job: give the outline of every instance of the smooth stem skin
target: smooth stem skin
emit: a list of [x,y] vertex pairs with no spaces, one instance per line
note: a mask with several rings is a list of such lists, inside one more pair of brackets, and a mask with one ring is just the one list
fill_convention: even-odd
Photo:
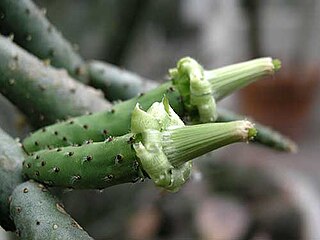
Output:
[[69,116],[77,116],[82,115],[88,112],[95,112],[110,109],[111,104],[104,99],[102,93],[94,89],[74,80],[63,70],[59,70],[47,65],[12,42],[10,39],[0,36],[0,92],[18,107],[31,121],[34,126],[42,126],[56,122],[57,119],[65,119]]
[[[255,127],[257,130],[257,134],[253,141],[254,143],[258,143],[262,145],[268,146],[279,151],[289,152],[293,152],[293,153],[297,152],[298,148],[296,144],[290,139],[284,136],[268,127],[264,126],[261,124],[257,123],[254,121],[251,122],[255,122]],[[219,122],[226,122],[238,120],[246,118],[245,116],[239,115],[224,109],[218,109],[218,116],[219,116],[217,120]]]
[[13,191],[15,187],[23,181],[21,174],[22,162],[26,156],[20,145],[5,132],[0,128],[0,223],[1,227],[8,231],[15,231],[15,226],[11,219],[9,215],[9,198]]
[[41,184],[30,181],[18,185],[13,192],[11,198],[10,208],[11,216],[16,226],[16,235],[22,239],[42,240],[43,239],[62,240],[66,239],[71,240],[82,240],[93,239],[82,228],[64,209],[62,203],[57,198],[53,197],[47,189]]
[[[85,140],[102,141],[109,136],[120,136],[129,132],[130,126],[130,119],[131,113],[136,103],[140,103],[144,110],[148,109],[153,102],[160,101],[166,95],[175,112],[183,119],[190,122],[199,122],[199,111],[190,105],[187,92],[188,90],[187,72],[181,76],[178,70],[175,81],[169,81],[150,91],[145,94],[115,105],[112,111],[106,112],[102,112],[88,116],[83,116],[73,119],[68,122],[60,123],[47,127],[38,131],[33,134],[23,142],[26,151],[30,153],[41,149],[53,147],[64,146],[75,144],[82,144]],[[231,89],[235,90],[236,79],[240,79],[239,87],[243,87],[244,81],[251,81],[251,77],[257,80],[259,76],[263,76],[273,74],[273,70],[274,66],[270,57],[265,59],[257,60],[259,64],[248,62],[215,70],[210,75],[209,81],[220,84],[212,84],[212,91],[215,93],[222,91],[221,96],[224,96],[231,91],[226,91],[222,86],[230,83],[229,78],[232,80]],[[180,75],[185,83],[179,85],[177,89],[173,82],[179,82]],[[195,66],[201,68],[194,60],[191,60]],[[247,68],[252,65],[257,67]],[[265,71],[265,68],[272,70]],[[188,57],[184,59],[188,62]],[[227,73],[231,70],[231,74]],[[221,86],[220,82],[224,83]]]
[[2,15],[1,24],[6,31],[14,35],[14,41],[27,50],[42,59],[49,59],[53,66],[60,68],[65,68],[70,74],[83,82],[88,81],[84,71],[85,70],[82,66],[84,62],[80,56],[72,46],[52,24],[46,18],[44,10],[40,9],[30,0],[21,0],[17,1],[7,0],[0,0],[0,12]]
[[[147,170],[143,169],[133,145],[139,143],[144,136],[140,134],[128,134],[123,136],[101,142],[90,143],[77,147],[66,147],[49,150],[44,150],[36,152],[25,160],[23,164],[23,173],[27,178],[31,178],[49,185],[50,186],[59,186],[73,188],[78,188],[101,189],[118,184],[135,182],[148,176]],[[169,162],[174,166],[178,166],[196,157],[200,156],[213,150],[232,143],[250,140],[255,134],[255,130],[250,122],[246,121],[237,121],[228,123],[213,123],[170,129],[164,131],[162,140],[163,152],[166,156]],[[151,165],[154,157],[149,157],[149,160]]]
[[148,91],[157,87],[158,84],[154,81],[149,80],[142,77],[134,73],[120,68],[110,64],[95,60],[87,63],[87,66],[90,79],[89,85],[102,90],[108,100],[116,100],[120,99],[125,100],[133,97],[140,93]]

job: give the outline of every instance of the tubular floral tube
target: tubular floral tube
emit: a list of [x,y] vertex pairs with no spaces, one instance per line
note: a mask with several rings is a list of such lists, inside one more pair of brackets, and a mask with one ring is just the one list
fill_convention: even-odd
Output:
[[131,133],[119,137],[109,138],[105,142],[88,143],[78,147],[73,146],[39,151],[28,157],[23,164],[23,173],[28,177],[52,186],[59,186],[77,188],[95,188],[100,189],[122,183],[132,182],[149,177],[153,180],[156,186],[175,192],[186,182],[191,173],[192,164],[190,160],[220,147],[237,142],[247,142],[255,136],[256,130],[249,121],[238,121],[226,123],[210,123],[192,126],[186,126],[169,105],[166,98],[161,103],[156,102],[145,112],[137,104],[132,113],[131,126]]
[[[111,136],[118,136],[126,134],[130,129],[130,125],[131,113],[137,103],[139,103],[142,109],[146,110],[156,101],[161,101],[164,95],[168,98],[175,112],[182,118],[187,121],[197,123],[213,122],[217,118],[215,94],[221,91],[218,100],[231,92],[226,90],[230,86],[235,92],[237,79],[239,80],[239,87],[244,86],[244,82],[251,82],[271,74],[278,68],[273,62],[271,58],[264,58],[259,61],[252,61],[211,71],[208,75],[199,64],[194,60],[187,57],[179,61],[176,68],[170,70],[171,80],[152,90],[145,94],[115,105],[112,110],[78,117],[40,129],[24,140],[23,144],[26,151],[30,153],[41,149],[78,144],[78,145],[90,140],[97,141],[102,141]],[[223,82],[217,85],[216,82]]]

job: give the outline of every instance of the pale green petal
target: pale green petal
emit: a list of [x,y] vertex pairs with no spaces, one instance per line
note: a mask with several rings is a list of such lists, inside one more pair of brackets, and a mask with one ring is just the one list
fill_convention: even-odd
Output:
[[131,132],[134,133],[141,133],[146,129],[160,129],[160,125],[159,121],[152,116],[141,109],[140,110],[139,104],[137,104],[134,109],[132,113],[131,122]]

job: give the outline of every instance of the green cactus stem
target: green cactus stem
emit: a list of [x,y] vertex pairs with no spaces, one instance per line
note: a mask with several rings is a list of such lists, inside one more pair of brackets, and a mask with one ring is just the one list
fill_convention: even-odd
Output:
[[[0,3],[0,12],[3,16],[1,20],[2,25],[10,32],[14,34],[16,42],[41,59],[49,59],[53,66],[65,68],[73,76],[88,83],[88,79],[85,74],[89,71],[90,77],[90,84],[103,90],[106,96],[113,100],[124,99],[128,99],[134,96],[141,91],[138,87],[141,83],[142,78],[129,72],[120,75],[117,71],[122,71],[118,67],[94,61],[85,65],[78,53],[73,49],[71,45],[55,28],[47,19],[43,10],[39,9],[31,0],[12,1],[8,0],[2,0]],[[221,69],[223,71],[203,71],[205,78],[212,84],[217,85],[212,87],[213,96],[216,101],[235,90],[233,87],[240,88],[238,77],[234,78],[237,75],[231,71],[248,67],[246,72],[238,72],[241,76],[244,86],[257,79],[270,74],[277,69],[279,62],[275,62],[266,64],[267,58],[255,60],[255,64],[248,62],[247,66],[245,63],[240,66],[235,65],[228,67],[228,71]],[[222,73],[225,80],[230,78],[228,85],[221,81],[215,81],[218,75]],[[152,81],[147,81],[149,86],[145,88],[153,87]],[[251,81],[246,78],[249,74]],[[237,84],[233,84],[236,78]],[[145,86],[145,80],[142,86]],[[222,75],[217,78],[222,78]]]
[[131,133],[120,137],[110,138],[103,142],[88,143],[77,147],[72,146],[40,151],[36,152],[27,158],[23,164],[23,173],[28,177],[52,186],[59,186],[75,188],[96,188],[100,189],[121,183],[134,182],[147,176],[151,178],[157,186],[173,192],[177,191],[187,180],[190,176],[192,164],[190,160],[218,148],[235,142],[248,141],[255,135],[255,130],[252,124],[247,121],[239,121],[227,123],[211,123],[185,127],[180,119],[168,104],[167,99],[161,103],[155,102],[146,112],[136,106],[132,114]]
[[72,46],[62,35],[47,19],[45,15],[45,10],[39,8],[30,0],[13,1],[9,0],[1,0],[0,2],[1,24],[8,32],[14,34],[14,41],[41,59],[49,59],[53,66],[60,68],[65,68],[73,76],[83,81],[86,81],[85,70],[82,59]]
[[[169,70],[173,80],[165,83],[147,93],[115,105],[112,110],[98,113],[87,116],[83,116],[71,119],[68,121],[49,126],[39,130],[24,140],[23,144],[27,152],[32,152],[49,147],[50,148],[75,144],[82,144],[86,141],[90,140],[97,141],[102,141],[110,136],[120,136],[126,134],[130,129],[131,112],[138,102],[144,110],[149,108],[153,102],[160,101],[165,94],[170,102],[175,112],[183,119],[190,122],[213,122],[217,117],[215,106],[215,100],[211,94],[218,91],[209,87],[217,85],[209,83],[222,80],[226,84],[231,83],[225,77],[230,68],[224,68],[225,70],[217,69],[215,77],[211,74],[211,79],[204,79],[204,72],[201,66],[194,60],[190,58],[184,58],[178,62],[176,69]],[[240,83],[242,87],[245,75],[248,81],[252,81],[252,77],[256,79],[265,75],[273,73],[274,66],[270,64],[272,58],[267,58],[263,61],[265,65],[261,64],[253,70],[249,68],[250,74],[242,73],[242,65],[232,68],[232,74],[228,76],[232,78],[232,89],[235,90],[234,87],[235,78],[239,75]],[[244,70],[244,72],[248,71],[247,64]],[[229,93],[224,91],[220,96]],[[269,67],[269,71],[264,70]],[[254,61],[253,66],[257,65]]]
[[109,100],[128,99],[137,95],[141,90],[145,91],[154,88],[155,84],[151,81],[147,81],[133,73],[127,72],[116,66],[98,61],[93,61],[86,64],[78,52],[66,38],[58,31],[54,25],[50,23],[45,14],[45,10],[41,9],[30,0],[15,1],[7,0],[0,1],[1,25],[8,33],[13,34],[15,42],[39,58],[45,60],[49,60],[50,64],[58,68],[63,68],[67,70],[69,74],[82,82],[86,83],[102,90]]
[[23,173],[28,177],[44,183],[50,186],[60,186],[74,188],[85,188],[102,189],[113,185],[130,182],[135,182],[144,177],[143,173],[141,172],[131,142],[134,136],[130,135],[126,135],[122,137],[110,138],[104,142],[88,143],[79,147],[66,147],[49,150],[42,150],[27,158],[23,165]]
[[75,116],[82,115],[88,112],[94,112],[104,110],[110,108],[110,104],[105,100],[100,92],[92,88],[75,81],[63,70],[59,70],[47,65],[13,43],[10,39],[0,36],[0,92],[11,101],[17,105],[21,111],[25,113],[35,126],[41,126],[55,122],[58,119],[65,119],[69,116]]
[[11,216],[16,226],[16,235],[22,239],[31,239],[35,240],[46,239],[61,239],[80,240],[93,239],[82,228],[64,209],[64,208],[60,201],[51,195],[49,191],[41,184],[30,181],[18,185],[13,192],[11,197],[10,210]]
[[5,132],[0,128],[0,183],[0,224],[5,230],[10,231],[14,231],[16,227],[9,216],[9,198],[11,194],[15,187],[23,181],[21,174],[21,164],[26,156],[19,143],[13,139]]
[[[24,239],[91,239],[81,228],[64,210],[62,206],[42,185],[29,182],[23,183],[21,170],[23,161],[26,156],[19,143],[13,139],[0,128],[0,218],[0,224],[6,231],[16,231],[17,234]],[[58,224],[58,228],[52,226]],[[51,234],[52,237],[46,237]]]
[[[255,123],[255,126],[258,131],[256,132],[258,132],[256,136],[253,141],[253,142],[261,144],[270,147],[279,151],[292,152],[294,153],[298,151],[298,146],[290,139],[282,135],[270,128],[258,123]],[[233,121],[246,118],[245,116],[239,115],[224,109],[218,109],[218,114],[219,116],[217,120],[219,122],[224,122]]]
[[89,85],[102,90],[104,93],[107,99],[111,100],[128,99],[135,96],[139,93],[148,91],[157,87],[156,82],[143,78],[133,73],[119,68],[113,65],[99,61],[90,61],[87,65],[90,80]]

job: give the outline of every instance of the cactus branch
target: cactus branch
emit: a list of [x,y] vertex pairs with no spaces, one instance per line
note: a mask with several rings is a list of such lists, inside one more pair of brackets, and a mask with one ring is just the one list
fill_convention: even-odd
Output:
[[[22,46],[40,58],[45,59],[50,59],[53,65],[57,67],[63,67],[72,75],[82,80],[87,78],[80,73],[89,71],[90,79],[90,84],[103,90],[105,94],[110,100],[127,99],[134,96],[140,91],[138,87],[142,84],[138,76],[125,71],[121,76],[118,72],[119,68],[111,65],[95,61],[85,64],[79,55],[74,50],[68,42],[49,22],[41,10],[30,0],[15,1],[3,0],[0,4],[0,10],[4,16],[2,20],[4,26],[14,33],[16,41]],[[256,80],[271,74],[280,67],[280,62],[272,60],[271,58],[261,58],[255,60],[233,65],[218,70],[204,71],[204,79],[209,81],[212,86],[212,93],[215,101],[217,101],[239,88],[243,87]],[[149,85],[153,86],[152,81],[147,81]],[[206,107],[200,111],[208,111]],[[179,62],[181,63],[188,58]]]
[[83,81],[86,81],[86,77],[83,72],[84,68],[82,67],[83,61],[79,55],[72,46],[52,24],[47,20],[44,10],[40,9],[30,0],[13,1],[9,0],[0,0],[0,11],[3,17],[0,22],[6,29],[8,31],[14,35],[14,41],[41,59],[49,59],[53,66],[60,68],[64,68],[73,76]]
[[71,218],[69,214],[64,209],[62,204],[54,197],[50,193],[43,185],[30,181],[18,185],[13,192],[11,197],[10,212],[16,226],[16,234],[23,239],[61,239],[80,240],[92,239],[75,220]]
[[44,150],[37,152],[32,156],[28,157],[23,164],[23,173],[28,177],[44,183],[50,186],[60,186],[74,188],[82,188],[101,189],[118,184],[134,182],[144,178],[143,174],[140,170],[131,142],[134,138],[131,134],[111,139],[111,138],[104,142],[88,143],[79,147],[67,147],[48,150]]
[[0,183],[0,224],[6,231],[12,231],[16,228],[9,216],[9,198],[11,194],[15,187],[23,181],[21,174],[21,164],[25,157],[25,154],[20,145],[6,133],[0,128]]
[[[84,231],[78,228],[80,227],[64,210],[56,200],[43,186],[29,182],[23,183],[21,171],[23,161],[26,156],[19,143],[12,138],[0,128],[0,216],[0,224],[5,230],[10,231],[16,230],[16,233],[25,239],[52,239],[46,236],[50,233],[57,234],[55,239],[64,239],[62,233],[66,236],[75,236],[67,239],[91,239]],[[54,223],[58,223],[59,229],[52,229]],[[42,186],[40,190],[38,186]],[[11,208],[11,216],[10,213],[10,206]],[[82,238],[82,236],[87,238]]]
[[110,106],[99,91],[75,81],[63,70],[57,70],[45,64],[16,45],[10,39],[0,36],[0,89],[1,93],[18,106],[31,120],[34,125],[41,126],[55,122],[58,119],[65,119],[69,116],[75,116],[84,114],[88,112],[93,112],[108,109]]
[[77,147],[72,146],[40,151],[36,152],[27,158],[23,164],[23,173],[28,177],[52,186],[59,186],[75,188],[96,188],[100,189],[114,185],[124,183],[134,182],[147,176],[151,178],[157,186],[173,192],[177,191],[187,180],[191,173],[192,164],[190,160],[218,148],[235,142],[248,141],[254,136],[255,130],[252,124],[247,121],[239,121],[227,123],[211,123],[185,127],[184,124],[164,99],[162,103],[155,103],[145,112],[137,105],[133,111],[131,122],[131,133],[120,137],[110,138],[103,142],[88,143]]
[[156,82],[146,79],[145,79],[138,75],[115,66],[110,64],[95,60],[96,61],[90,61],[87,65],[89,75],[90,79],[89,85],[102,90],[104,93],[107,99],[112,100],[124,99],[128,99],[135,96],[139,93],[148,91],[157,87]]
[[86,64],[80,55],[74,48],[50,22],[46,17],[44,11],[40,9],[30,0],[14,1],[4,0],[0,2],[0,12],[2,15],[1,23],[7,31],[14,35],[14,41],[33,54],[43,60],[48,60],[54,67],[66,69],[70,75],[85,83],[101,89],[105,94],[107,98],[111,100],[126,99],[136,96],[141,90],[145,91],[154,88],[155,84],[149,80],[146,87],[146,82],[140,77],[132,73],[124,71],[118,67],[98,61],[92,61]]
[[[131,113],[138,102],[144,110],[148,109],[154,101],[160,101],[165,94],[170,102],[174,110],[179,116],[187,121],[194,122],[211,122],[216,119],[215,100],[211,95],[212,92],[217,92],[217,90],[211,87],[208,80],[204,79],[202,67],[194,60],[190,58],[184,58],[178,62],[177,67],[169,72],[173,79],[146,93],[121,103],[114,105],[113,110],[98,113],[88,116],[83,116],[75,118],[67,122],[60,123],[47,127],[36,132],[24,141],[24,147],[29,152],[40,150],[48,146],[52,147],[65,146],[73,144],[81,144],[87,140],[101,141],[110,136],[118,136],[123,135],[130,130],[130,123]],[[238,66],[215,70],[217,73],[214,79],[218,82],[224,80],[226,75],[233,78],[233,82],[239,75],[240,85],[242,87],[243,79],[243,74],[238,74],[242,71]],[[265,70],[259,68],[254,73]],[[246,77],[247,81],[251,75],[247,73]],[[248,69],[245,67],[243,71],[245,73]],[[226,74],[231,69],[232,74]],[[229,81],[222,81],[227,84]],[[250,65],[252,64],[249,63],[244,66]],[[272,74],[272,71],[267,72]]]

